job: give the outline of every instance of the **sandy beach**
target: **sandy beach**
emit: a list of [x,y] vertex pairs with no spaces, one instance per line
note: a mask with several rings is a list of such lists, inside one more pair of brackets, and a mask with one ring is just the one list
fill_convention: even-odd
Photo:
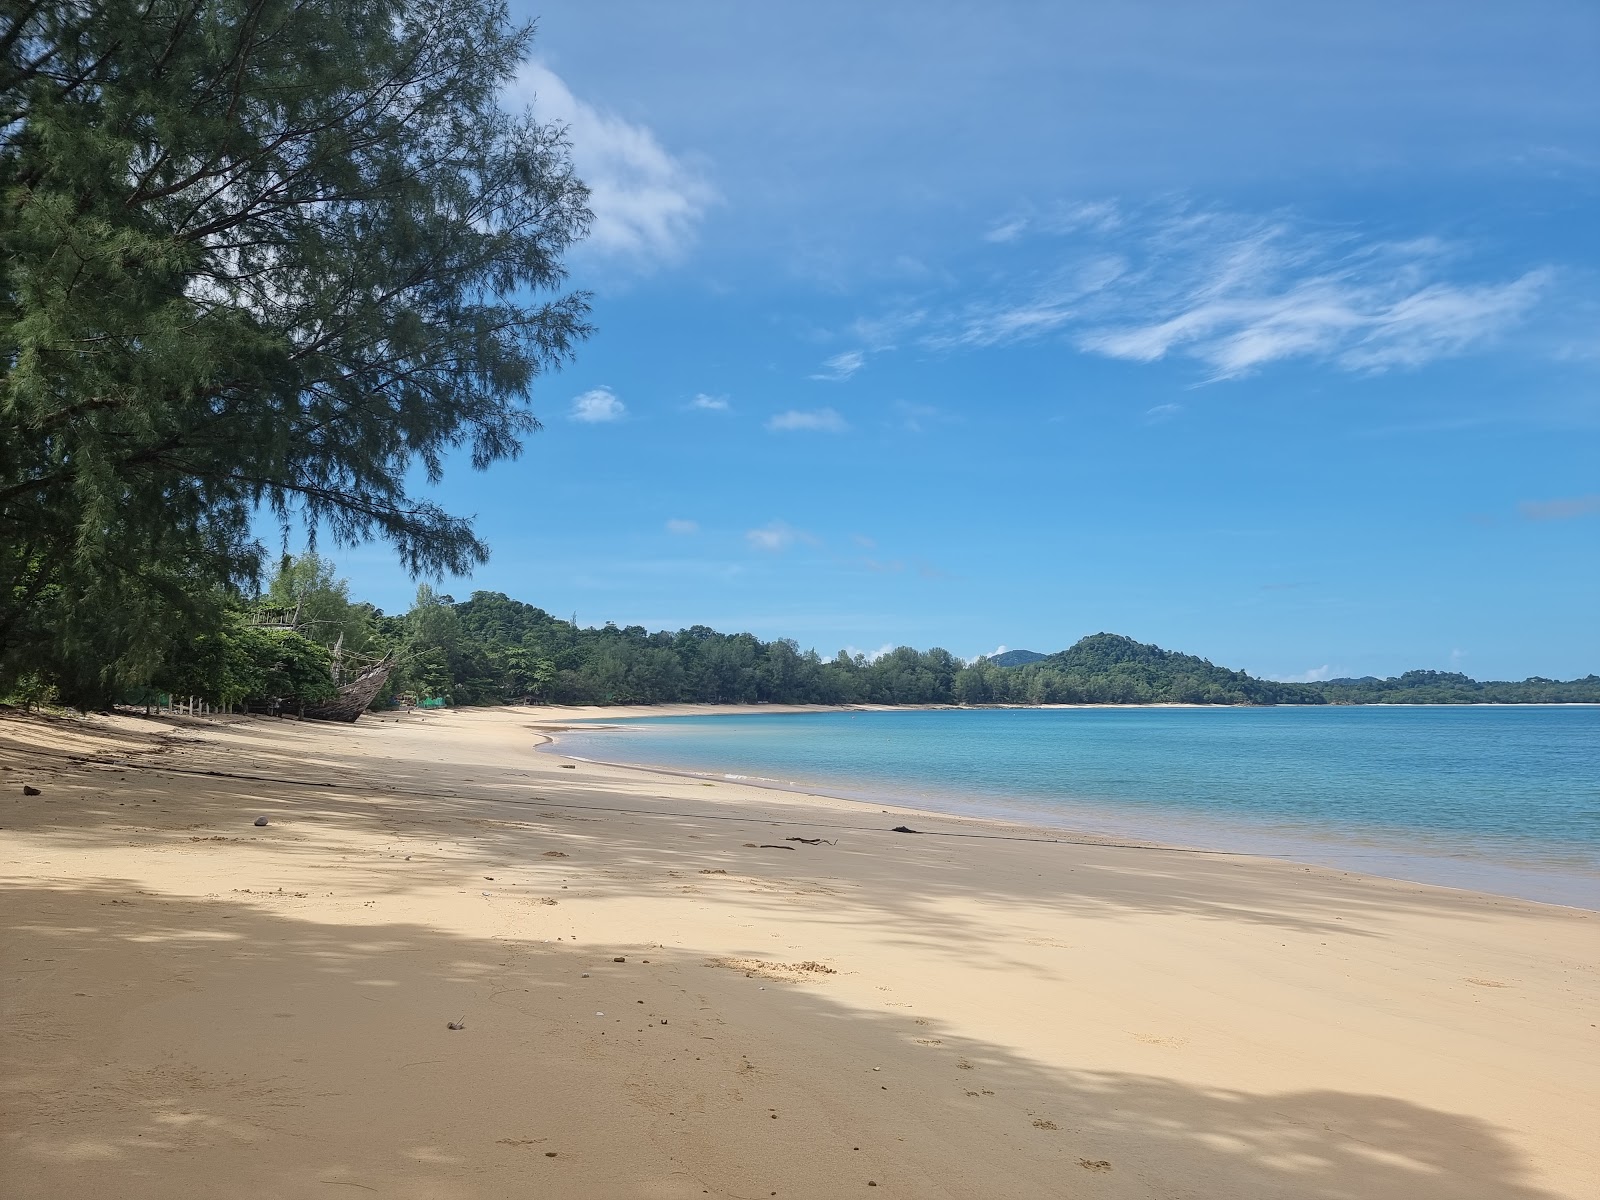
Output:
[[1,1192],[8,1197],[834,1197],[1301,1197],[1319,1200],[1591,1200],[1600,1182],[1600,914],[1262,859],[1058,842],[1041,831],[583,762],[536,750],[548,725],[627,711],[519,708],[413,714],[337,726],[271,720],[0,717],[0,869],[4,875]]

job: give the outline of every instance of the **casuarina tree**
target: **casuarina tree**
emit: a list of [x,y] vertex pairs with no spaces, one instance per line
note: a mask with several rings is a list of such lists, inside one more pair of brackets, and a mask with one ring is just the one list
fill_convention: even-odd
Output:
[[564,252],[588,230],[587,190],[574,175],[563,130],[504,107],[505,86],[528,53],[532,34],[491,0],[4,0],[0,42],[0,692],[23,674],[52,676],[67,698],[101,699],[150,670],[170,641],[214,616],[217,589],[252,578],[264,552],[254,533],[265,517],[346,543],[384,537],[413,572],[463,571],[487,555],[468,522],[415,495],[457,450],[479,468],[515,455],[537,423],[529,404],[534,379],[565,360],[588,331],[586,296],[565,290]]

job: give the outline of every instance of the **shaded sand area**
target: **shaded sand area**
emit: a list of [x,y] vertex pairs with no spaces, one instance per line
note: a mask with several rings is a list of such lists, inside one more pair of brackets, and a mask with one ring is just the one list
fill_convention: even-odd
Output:
[[1590,913],[1248,858],[1026,840],[1029,831],[564,760],[535,750],[535,727],[574,715],[518,709],[395,718],[338,728],[266,720],[0,719],[0,851],[3,855],[0,1192],[8,1197],[1024,1197],[1591,1198],[1600,1193],[1600,920]]

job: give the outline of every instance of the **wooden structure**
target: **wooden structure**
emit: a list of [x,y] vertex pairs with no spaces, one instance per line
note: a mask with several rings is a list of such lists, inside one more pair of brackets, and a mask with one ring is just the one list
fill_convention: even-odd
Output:
[[392,655],[361,670],[340,686],[338,694],[330,700],[306,703],[300,710],[300,715],[306,719],[336,721],[353,723],[367,708],[383,688],[395,664]]

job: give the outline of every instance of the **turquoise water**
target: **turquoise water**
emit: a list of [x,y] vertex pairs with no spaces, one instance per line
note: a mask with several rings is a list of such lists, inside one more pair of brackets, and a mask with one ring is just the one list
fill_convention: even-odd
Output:
[[1074,830],[1287,857],[1398,877],[1600,909],[1600,708],[1575,706],[1310,708],[960,710],[738,715],[620,721],[608,729],[562,735],[562,754],[659,766],[947,811],[1010,818]]

